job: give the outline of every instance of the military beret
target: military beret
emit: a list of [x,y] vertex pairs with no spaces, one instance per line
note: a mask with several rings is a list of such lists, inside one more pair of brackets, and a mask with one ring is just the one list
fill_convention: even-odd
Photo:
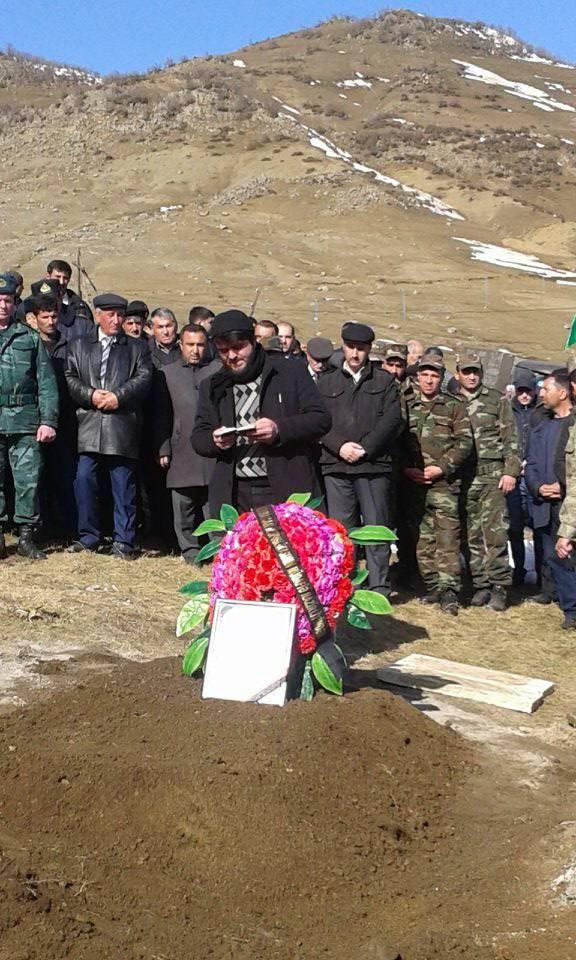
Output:
[[457,357],[457,369],[461,370],[468,369],[483,370],[483,365],[480,356],[476,353],[471,352]]
[[132,316],[139,317],[143,320],[147,320],[149,313],[149,309],[146,303],[140,300],[136,300],[129,302],[126,308],[126,316]]
[[341,331],[342,340],[346,341],[370,344],[374,341],[375,335],[373,330],[369,325],[351,321],[344,324]]
[[253,335],[253,322],[243,311],[236,309],[231,309],[217,314],[212,323],[210,334],[211,339],[225,336],[229,334],[236,333],[244,335]]
[[420,359],[417,366],[417,370],[420,370],[428,368],[434,369],[440,371],[444,371],[445,368],[443,358],[439,357],[436,353],[425,353]]
[[106,293],[98,294],[93,299],[93,304],[95,309],[108,310],[116,310],[125,313],[129,302],[123,297],[117,294],[110,292]]
[[24,279],[22,274],[16,270],[12,270],[6,271],[7,275],[13,278],[16,282],[17,286],[23,284]]
[[31,291],[33,296],[37,296],[40,294],[61,297],[62,293],[62,288],[60,283],[58,280],[51,278],[45,278],[31,284]]
[[0,276],[0,295],[8,295],[15,296],[18,284],[10,273],[2,273]]
[[308,340],[306,347],[306,350],[314,360],[320,361],[324,361],[329,359],[334,351],[333,343],[329,339],[322,337],[313,337]]

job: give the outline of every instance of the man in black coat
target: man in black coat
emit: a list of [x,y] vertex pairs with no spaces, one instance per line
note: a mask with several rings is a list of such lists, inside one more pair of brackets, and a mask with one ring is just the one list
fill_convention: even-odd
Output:
[[283,502],[294,492],[319,492],[319,481],[315,467],[315,447],[320,437],[330,429],[331,421],[325,405],[304,364],[289,363],[266,353],[255,341],[252,322],[241,310],[229,310],[214,318],[211,335],[224,368],[201,385],[198,410],[192,437],[193,447],[200,455],[217,459],[209,494],[211,512],[216,516],[223,503],[231,503],[242,511],[273,503]]
[[[393,468],[392,457],[397,439],[402,429],[402,420],[398,386],[392,375],[369,362],[369,355],[374,336],[373,330],[365,324],[349,322],[342,327],[342,347],[344,360],[342,367],[322,377],[319,382],[319,390],[332,417],[332,429],[322,439],[321,467],[325,485],[329,515],[349,528],[364,524],[388,525],[391,521]],[[369,588],[384,594],[389,593],[389,543],[366,548]]]
[[177,361],[181,357],[178,345],[178,326],[176,316],[171,309],[163,307],[152,311],[150,318],[152,329],[152,335],[149,341],[149,345],[154,368],[158,369]]
[[58,311],[57,328],[63,340],[67,342],[86,335],[94,329],[94,325],[90,308],[75,295],[76,299],[64,303],[64,296],[66,296],[66,288],[55,277],[49,277],[31,284],[32,296],[24,300],[21,308],[26,313],[32,309],[34,298],[40,295],[54,297],[58,303]]
[[208,515],[208,487],[214,468],[214,461],[198,455],[192,447],[191,437],[197,410],[200,384],[222,368],[218,360],[203,363],[208,342],[206,330],[199,324],[189,323],[182,329],[179,341],[180,359],[157,372],[153,389],[153,404],[155,444],[159,463],[166,472],[166,485],[171,494],[176,537],[184,560],[192,565],[201,546],[192,532]]
[[66,380],[71,397],[77,407],[79,456],[75,482],[75,493],[78,511],[78,539],[70,549],[74,552],[97,549],[101,539],[99,509],[99,474],[105,471],[109,475],[114,511],[114,538],[112,553],[124,559],[133,559],[136,521],[136,470],[139,451],[142,404],[151,385],[152,373],[150,354],[141,342],[122,333],[121,326],[127,304],[124,298],[111,292],[94,297],[96,327],[91,335],[73,341],[69,346]]

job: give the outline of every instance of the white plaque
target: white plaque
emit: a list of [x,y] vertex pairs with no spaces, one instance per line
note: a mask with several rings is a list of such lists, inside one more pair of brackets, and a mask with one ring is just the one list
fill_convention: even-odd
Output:
[[286,701],[287,677],[291,659],[297,611],[296,605],[270,602],[257,602],[216,599],[202,693],[203,698],[214,698],[283,706]]

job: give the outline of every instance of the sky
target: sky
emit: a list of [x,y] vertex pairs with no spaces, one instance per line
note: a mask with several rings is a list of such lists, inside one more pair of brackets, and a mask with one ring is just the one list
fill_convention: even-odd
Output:
[[[335,14],[364,17],[373,15],[380,7],[364,0],[206,0],[163,0],[160,4],[146,0],[45,0],[2,0],[0,27],[0,48],[5,49],[8,44],[23,52],[105,73],[141,71],[164,64],[166,60],[231,52],[247,44],[312,25]],[[511,28],[522,39],[536,46],[546,48],[558,58],[576,62],[576,31],[573,26],[574,0],[462,0],[455,2],[448,0],[398,0],[397,6],[434,16],[483,22]]]

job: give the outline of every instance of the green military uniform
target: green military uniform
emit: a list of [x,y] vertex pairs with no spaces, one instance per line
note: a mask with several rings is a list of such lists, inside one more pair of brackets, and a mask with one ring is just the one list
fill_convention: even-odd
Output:
[[459,510],[460,470],[472,451],[473,445],[472,433],[466,407],[459,398],[441,392],[430,400],[424,398],[416,386],[412,395],[407,397],[408,425],[406,440],[406,466],[418,467],[439,466],[444,475],[430,486],[410,482],[410,518],[417,540],[417,556],[420,573],[430,595],[450,589],[457,592],[460,588],[460,533]]
[[12,320],[7,327],[0,328],[0,528],[4,528],[8,520],[5,492],[6,471],[8,460],[12,471],[15,493],[14,520],[16,524],[33,527],[39,523],[38,487],[41,465],[41,451],[35,435],[40,424],[56,428],[58,421],[58,393],[55,375],[49,358],[38,334],[23,323]]
[[[508,555],[508,513],[505,493],[497,487],[501,478],[505,474],[515,478],[520,476],[522,468],[518,453],[517,433],[511,403],[496,390],[481,384],[474,393],[461,393],[467,408],[474,438],[474,456],[464,470],[461,500],[463,538],[473,584],[475,591],[489,589],[495,586],[507,587],[511,584],[512,576]],[[463,361],[461,368],[466,369]]]

